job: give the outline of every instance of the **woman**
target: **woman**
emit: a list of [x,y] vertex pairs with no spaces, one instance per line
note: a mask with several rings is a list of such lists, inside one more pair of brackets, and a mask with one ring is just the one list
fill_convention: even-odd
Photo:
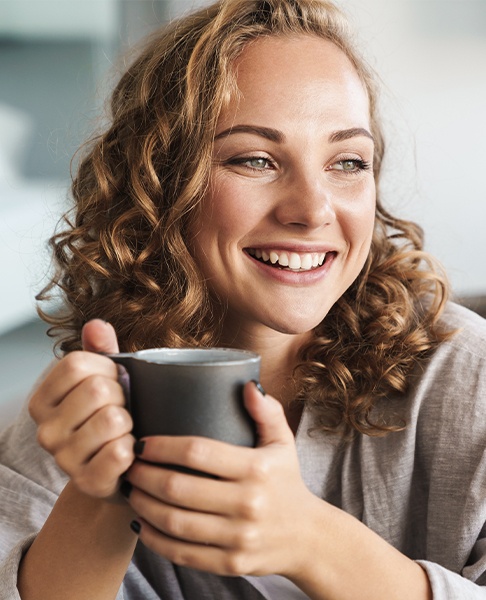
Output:
[[[371,75],[351,45],[343,16],[328,2],[305,0],[228,0],[180,20],[158,34],[124,76],[113,95],[111,128],[94,142],[74,181],[75,213],[66,230],[52,240],[60,271],[53,280],[64,292],[66,313],[50,320],[61,331],[63,357],[41,381],[30,400],[31,419],[25,414],[2,438],[2,485],[5,489],[2,588],[8,598],[36,598],[184,598],[443,599],[486,598],[485,495],[485,324],[482,319],[447,302],[447,283],[421,248],[420,229],[387,214],[375,193],[384,151]],[[101,353],[162,346],[227,346],[250,349],[262,355],[262,390],[250,382],[245,388],[245,406],[258,426],[257,448],[239,448],[207,439],[154,437],[134,442],[116,367]],[[217,477],[202,478],[153,465],[174,464],[205,471]]]

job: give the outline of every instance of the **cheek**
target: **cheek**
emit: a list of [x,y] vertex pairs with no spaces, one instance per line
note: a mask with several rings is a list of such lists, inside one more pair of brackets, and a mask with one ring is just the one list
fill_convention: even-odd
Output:
[[349,202],[342,210],[341,217],[341,224],[351,245],[363,246],[363,244],[369,246],[373,235],[376,211],[376,198],[375,193],[371,191],[356,201]]
[[227,249],[234,247],[249,229],[251,225],[247,222],[250,213],[249,204],[239,190],[233,186],[221,185],[212,187],[202,202],[200,212],[190,232],[195,257],[202,270],[206,272],[223,260]]
[[213,232],[213,237],[217,236],[220,243],[234,243],[246,235],[260,222],[264,215],[264,209],[261,195],[250,185],[245,186],[240,182],[232,178],[220,178],[212,186],[203,202],[203,211],[199,229]]

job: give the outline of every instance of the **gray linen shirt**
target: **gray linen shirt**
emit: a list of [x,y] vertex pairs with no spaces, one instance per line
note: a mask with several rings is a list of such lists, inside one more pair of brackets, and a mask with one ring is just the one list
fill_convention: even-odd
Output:
[[[377,407],[403,416],[409,424],[405,430],[380,438],[360,436],[350,443],[343,443],[331,435],[312,433],[313,415],[305,409],[296,437],[296,442],[303,479],[313,493],[356,517],[394,546],[425,568],[432,584],[434,600],[486,600],[486,321],[468,310],[451,304],[442,318],[447,326],[462,329],[452,340],[441,344],[434,354],[410,379],[411,387],[406,396],[389,398]],[[34,425],[25,408],[18,420],[0,435],[0,600],[19,600],[16,583],[19,560],[43,524],[66,481],[65,475],[58,470],[51,457],[36,445]],[[244,578],[221,577],[175,566],[155,555],[139,543],[116,600],[237,600],[262,600],[261,594]]]

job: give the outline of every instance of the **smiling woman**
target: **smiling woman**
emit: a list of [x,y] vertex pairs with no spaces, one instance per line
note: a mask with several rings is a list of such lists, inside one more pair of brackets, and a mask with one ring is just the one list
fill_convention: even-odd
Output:
[[370,127],[368,94],[354,66],[344,53],[332,43],[313,36],[259,38],[248,45],[235,63],[238,93],[221,112],[217,123],[209,190],[201,202],[193,233],[189,232],[195,256],[205,258],[198,263],[211,291],[225,311],[219,317],[223,322],[223,343],[245,344],[267,334],[268,329],[294,335],[293,342],[307,339],[310,331],[321,323],[331,307],[358,276],[369,253],[375,218],[375,183],[371,167],[374,151]]
[[[222,0],[159,31],[121,79],[112,97],[112,121],[107,131],[92,142],[73,183],[74,213],[51,241],[58,267],[41,300],[56,286],[64,293],[65,313],[45,318],[54,325],[64,357],[48,372],[34,392],[26,411],[0,441],[0,483],[17,501],[0,503],[7,515],[0,571],[0,590],[9,597],[36,598],[124,598],[284,600],[485,598],[484,540],[486,423],[476,417],[486,411],[486,324],[481,318],[448,302],[448,283],[424,249],[419,227],[388,214],[378,194],[384,148],[372,75],[351,43],[345,18],[326,0]],[[259,435],[256,448],[244,448],[204,438],[158,435],[135,441],[118,370],[105,354],[161,346],[205,347],[214,345],[246,349],[261,354],[261,384],[246,383],[243,401]],[[31,522],[19,518],[28,503]],[[20,439],[25,451],[15,452]]]

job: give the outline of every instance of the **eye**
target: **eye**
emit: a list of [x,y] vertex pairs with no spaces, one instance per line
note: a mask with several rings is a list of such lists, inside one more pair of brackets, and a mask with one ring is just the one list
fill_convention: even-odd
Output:
[[259,169],[263,169],[268,167],[269,166],[269,162],[266,158],[258,157],[254,157],[256,158],[251,158],[246,160],[243,164],[246,164],[252,168]]
[[245,167],[255,171],[262,171],[269,170],[273,168],[273,162],[268,158],[260,156],[248,156],[244,157],[238,157],[228,160],[227,163],[231,165],[235,165]]
[[351,174],[358,173],[370,169],[370,164],[360,159],[344,159],[337,162],[331,165],[331,169]]

